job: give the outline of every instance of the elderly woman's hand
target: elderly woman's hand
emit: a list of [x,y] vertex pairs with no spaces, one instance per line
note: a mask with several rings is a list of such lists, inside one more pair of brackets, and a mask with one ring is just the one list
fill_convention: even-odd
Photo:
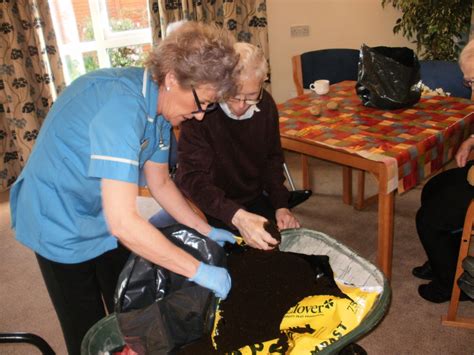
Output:
[[471,136],[462,143],[457,152],[455,157],[458,167],[463,167],[466,165],[468,157],[472,148],[474,145],[474,137]]
[[267,219],[259,215],[248,212],[242,209],[239,209],[232,218],[232,222],[238,229],[246,244],[254,248],[265,250],[271,250],[279,243],[267,232],[266,232],[263,226]]
[[292,214],[290,210],[286,208],[281,208],[276,210],[276,214],[275,214],[277,225],[280,230],[291,228],[299,228],[300,224],[296,217]]

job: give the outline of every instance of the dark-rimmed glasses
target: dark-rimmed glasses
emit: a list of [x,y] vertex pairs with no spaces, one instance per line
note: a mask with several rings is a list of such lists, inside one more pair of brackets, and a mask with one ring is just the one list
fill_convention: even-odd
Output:
[[254,105],[258,104],[261,100],[263,96],[263,85],[260,89],[259,95],[257,99],[243,99],[235,97],[229,98],[229,102],[230,101],[237,103],[243,102],[248,105]]
[[198,109],[199,110],[193,111],[190,113],[192,114],[207,113],[212,111],[216,109],[218,105],[216,102],[207,104],[206,108],[204,109],[203,110],[202,105],[196,92],[194,88],[195,87],[191,87],[195,102]]

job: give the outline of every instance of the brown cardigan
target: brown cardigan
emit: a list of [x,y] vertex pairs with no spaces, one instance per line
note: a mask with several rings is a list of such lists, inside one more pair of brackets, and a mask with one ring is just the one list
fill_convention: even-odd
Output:
[[287,207],[289,192],[284,185],[283,164],[283,155],[280,140],[277,108],[271,96],[264,91],[263,99],[257,106],[261,112],[255,112],[252,118],[245,120],[232,120],[219,108],[205,116],[204,121],[189,120],[182,123],[178,149],[178,168],[175,181],[184,194],[194,202],[204,213],[222,221],[232,227],[231,219],[239,208],[245,209],[243,205],[252,201],[266,191],[275,209]]

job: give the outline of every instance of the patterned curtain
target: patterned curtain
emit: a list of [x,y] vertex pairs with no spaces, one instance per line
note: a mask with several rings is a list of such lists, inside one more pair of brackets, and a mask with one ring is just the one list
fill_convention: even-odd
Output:
[[14,182],[28,159],[42,123],[56,96],[65,85],[47,1],[27,0],[18,0],[14,1],[1,1],[0,21],[1,43],[0,50],[1,54],[0,63],[0,190],[4,191]]
[[153,41],[156,44],[165,32],[166,28],[169,23],[185,19],[205,22],[209,23],[213,22],[219,25],[223,25],[233,33],[238,41],[249,42],[262,48],[268,61],[269,57],[267,24],[266,5],[266,0],[149,0]]

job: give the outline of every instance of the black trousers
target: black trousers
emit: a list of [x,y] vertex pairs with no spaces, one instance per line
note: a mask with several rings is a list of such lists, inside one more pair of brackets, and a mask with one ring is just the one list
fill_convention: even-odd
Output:
[[[247,211],[264,217],[270,221],[276,223],[275,212],[276,212],[267,196],[262,194],[261,196],[250,202],[244,205]],[[230,227],[223,222],[206,214],[206,217],[208,221],[208,224],[214,227],[219,228],[225,229],[235,234],[235,235],[239,235],[238,230]]]
[[125,247],[119,245],[117,249],[105,253],[91,260],[75,264],[64,264],[51,261],[37,254],[37,260],[50,297],[60,322],[69,355],[80,355],[81,343],[84,336],[90,328],[107,314],[114,311],[114,293],[118,277],[128,258],[130,253]]
[[469,203],[474,196],[474,187],[467,182],[467,172],[474,161],[470,161],[465,167],[448,170],[434,177],[424,186],[421,196],[421,206],[416,215],[416,225],[418,234],[434,273],[434,279],[445,291],[451,291],[454,279],[462,232],[462,228]]

